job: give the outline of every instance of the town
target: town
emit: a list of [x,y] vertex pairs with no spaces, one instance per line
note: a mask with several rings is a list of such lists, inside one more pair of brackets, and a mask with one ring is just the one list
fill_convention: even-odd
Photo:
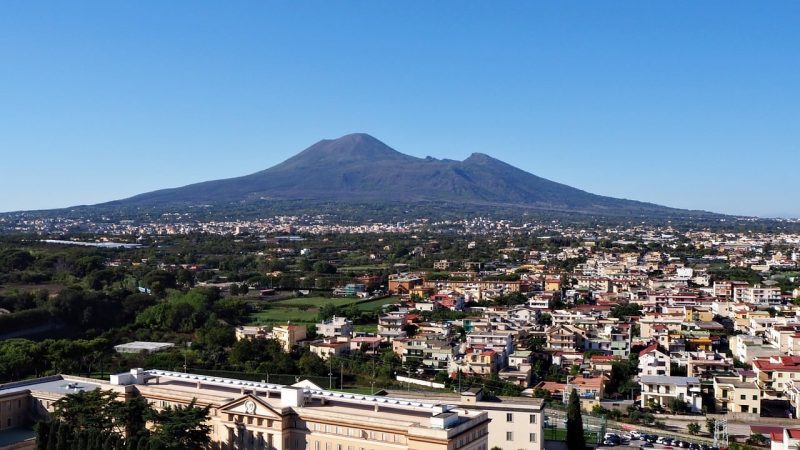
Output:
[[[355,415],[376,402],[397,401],[396,408],[374,406],[376,420],[447,406],[457,415],[484,414],[473,418],[474,431],[499,448],[544,449],[566,438],[566,403],[573,390],[578,396],[588,444],[617,446],[633,439],[695,448],[792,445],[800,388],[793,383],[800,366],[800,234],[775,229],[756,232],[682,229],[667,224],[581,228],[556,222],[519,224],[483,219],[401,225],[376,231],[373,225],[299,225],[296,220],[277,218],[258,222],[282,227],[266,229],[242,224],[224,229],[200,225],[188,232],[140,227],[106,234],[22,234],[3,237],[0,345],[0,407],[3,430],[29,429],[36,410],[48,410],[69,391],[62,383],[81,386],[86,391],[132,387],[159,408],[202,400],[216,412],[210,417],[212,441],[223,443],[252,440],[292,439],[291,428],[270,432],[231,428],[230,392],[240,392],[242,409],[291,407],[299,402],[341,403],[343,413]],[[406,428],[396,437],[410,443],[414,432]],[[169,398],[156,386],[167,383],[174,394]]]

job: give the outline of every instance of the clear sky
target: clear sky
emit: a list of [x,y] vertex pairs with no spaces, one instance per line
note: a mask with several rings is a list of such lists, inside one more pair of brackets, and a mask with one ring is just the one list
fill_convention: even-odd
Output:
[[535,174],[599,194],[649,201],[669,206],[765,216],[800,216],[800,1],[668,1],[546,2],[432,1],[256,1],[248,2],[158,1],[40,2],[7,0],[0,5],[0,211],[61,207],[113,200],[156,189],[245,174],[270,167],[319,140],[356,132],[368,132],[401,152],[419,156],[461,159],[481,151]]

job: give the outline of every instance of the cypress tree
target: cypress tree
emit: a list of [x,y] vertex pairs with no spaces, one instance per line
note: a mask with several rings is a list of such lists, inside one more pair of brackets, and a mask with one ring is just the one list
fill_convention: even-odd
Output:
[[114,434],[109,433],[104,442],[101,448],[104,450],[113,450],[116,446],[116,440]]
[[145,437],[141,437],[138,442],[137,450],[150,450],[150,442],[149,442],[151,439]]
[[129,436],[126,441],[125,450],[138,450],[138,445],[140,440],[140,436]]
[[568,450],[585,450],[586,445],[585,440],[581,412],[581,407],[579,398],[576,390],[574,388],[569,395],[567,411],[567,431],[566,444]]
[[87,432],[83,431],[78,431],[76,437],[73,442],[72,446],[73,450],[86,450],[88,447],[89,437]]
[[54,421],[56,422],[51,422],[50,426],[50,430],[46,446],[47,450],[58,450],[57,443],[57,439],[60,429],[63,425],[63,423],[59,421]]
[[49,438],[51,434],[52,429],[51,422],[41,421],[36,426],[36,450],[47,450]]
[[53,450],[70,450],[70,442],[73,431],[67,423],[63,422],[59,422],[55,446],[54,445]]

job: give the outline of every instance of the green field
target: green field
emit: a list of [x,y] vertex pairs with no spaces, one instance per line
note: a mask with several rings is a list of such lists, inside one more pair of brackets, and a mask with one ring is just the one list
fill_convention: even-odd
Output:
[[368,302],[361,303],[357,305],[358,309],[362,311],[373,311],[381,309],[381,307],[385,305],[399,302],[400,298],[396,296],[393,296],[385,298]]
[[264,325],[272,323],[284,323],[288,322],[297,323],[316,323],[318,315],[318,309],[302,310],[295,308],[275,308],[257,312],[252,314],[250,324],[257,325]]
[[380,270],[389,269],[389,264],[377,264],[375,265],[349,266],[345,266],[338,268],[338,272],[342,273],[350,271],[359,272],[359,271]]
[[[285,323],[289,321],[296,323],[313,323],[317,322],[320,307],[326,304],[332,304],[338,307],[348,306],[360,300],[355,298],[332,298],[316,296],[287,299],[264,303],[264,310],[251,314],[251,324],[263,325],[271,323]],[[370,312],[380,310],[383,305],[394,303],[398,301],[399,297],[389,297],[381,299],[357,304],[359,311]],[[376,325],[364,325],[365,329],[359,331],[376,332]]]
[[354,331],[356,332],[373,333],[377,333],[377,324],[357,324],[355,325],[354,326]]
[[336,306],[343,306],[348,305],[358,300],[354,298],[333,298],[317,296],[310,296],[308,297],[300,297],[281,300],[269,303],[270,306],[276,305],[290,307],[299,307],[303,306],[318,307],[327,304],[332,304]]

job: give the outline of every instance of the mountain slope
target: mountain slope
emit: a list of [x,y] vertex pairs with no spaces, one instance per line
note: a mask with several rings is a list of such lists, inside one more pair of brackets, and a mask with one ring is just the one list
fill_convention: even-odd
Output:
[[160,190],[105,204],[109,206],[142,206],[186,204],[213,204],[267,200],[301,200],[335,202],[442,202],[458,204],[517,206],[525,208],[621,215],[628,212],[662,214],[676,214],[689,212],[646,203],[596,195],[533,175],[484,154],[474,154],[463,161],[418,158],[400,153],[371,136],[364,134],[350,134],[334,140],[323,140],[281,163],[268,169],[241,177],[204,182],[177,188]]

